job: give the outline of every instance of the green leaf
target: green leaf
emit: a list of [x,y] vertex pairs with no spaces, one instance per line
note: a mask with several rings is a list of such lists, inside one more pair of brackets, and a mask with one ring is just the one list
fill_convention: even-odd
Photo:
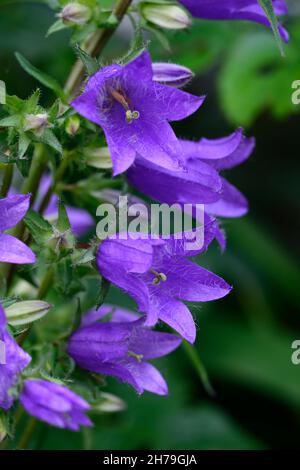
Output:
[[29,114],[34,114],[38,105],[40,97],[40,90],[38,89],[26,100],[25,105],[25,112]]
[[31,141],[28,136],[24,133],[22,133],[19,135],[18,152],[18,156],[21,160],[23,158],[31,142]]
[[101,307],[104,302],[109,290],[111,284],[108,280],[103,277],[102,276],[101,281],[100,291],[99,293],[96,302],[96,308],[97,310]]
[[89,55],[88,53],[81,49],[79,45],[77,43],[74,48],[75,52],[78,57],[83,63],[87,71],[88,75],[92,75],[96,73],[97,72],[99,68],[99,64],[97,60]]
[[23,57],[20,53],[16,52],[15,55],[20,65],[26,72],[37,80],[41,83],[46,87],[50,89],[59,97],[64,100],[66,97],[64,92],[57,80],[53,78],[47,74],[41,71],[30,63],[28,60]]
[[40,141],[48,145],[54,149],[56,151],[61,154],[62,154],[62,147],[60,143],[53,132],[49,129],[45,129],[45,130],[43,133],[39,138]]
[[0,104],[6,104],[6,86],[4,81],[0,80]]
[[16,114],[9,116],[0,120],[0,127],[18,127],[20,126],[21,118],[19,114]]
[[57,32],[63,29],[67,28],[67,27],[63,22],[61,19],[59,19],[51,25],[46,34],[46,37],[48,37],[52,34]]
[[264,10],[270,22],[271,27],[274,35],[275,36],[275,40],[282,56],[284,56],[284,53],[283,46],[281,38],[278,27],[278,22],[277,17],[274,11],[273,4],[271,0],[259,0],[259,2]]
[[65,232],[71,228],[70,223],[66,209],[64,204],[60,199],[58,207],[58,218],[56,227],[61,233]]
[[32,235],[35,241],[39,244],[43,244],[50,239],[53,233],[52,225],[39,214],[30,208],[23,220],[26,226]]

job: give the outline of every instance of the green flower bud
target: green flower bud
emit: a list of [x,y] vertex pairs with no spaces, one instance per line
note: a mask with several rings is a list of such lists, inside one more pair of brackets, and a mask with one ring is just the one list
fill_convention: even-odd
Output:
[[72,116],[67,120],[65,129],[66,129],[67,134],[73,137],[77,132],[79,130],[80,124],[80,120],[78,116],[77,115],[73,115],[75,116]]
[[41,136],[46,128],[47,127],[49,126],[48,118],[48,114],[46,113],[41,113],[39,114],[29,114],[25,115],[24,130],[25,131],[31,131],[37,135],[37,136]]
[[27,325],[28,324],[38,320],[45,316],[51,308],[50,304],[44,301],[37,300],[35,301],[25,301],[17,302],[13,304],[5,309],[6,314],[8,323],[13,326]]
[[82,25],[86,23],[91,17],[92,13],[89,7],[85,5],[76,2],[68,3],[58,15],[58,17],[62,20],[64,24],[69,26],[76,25]]
[[169,4],[162,4],[158,2],[148,2],[141,5],[141,11],[143,16],[147,21],[152,23],[162,28],[171,29],[183,29],[189,27],[191,23],[190,19],[188,15],[184,9],[177,5]]
[[108,147],[105,147],[101,148],[90,148],[85,151],[86,161],[88,165],[98,169],[111,169],[112,167],[112,162],[110,153]]

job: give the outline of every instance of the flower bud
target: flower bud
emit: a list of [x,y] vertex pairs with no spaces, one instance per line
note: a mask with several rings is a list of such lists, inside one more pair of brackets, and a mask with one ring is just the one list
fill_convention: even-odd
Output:
[[7,435],[6,423],[5,422],[7,418],[6,418],[4,414],[1,413],[0,416],[0,443],[4,440]]
[[110,153],[108,147],[104,147],[100,148],[90,148],[85,151],[86,159],[88,165],[98,169],[111,169],[112,167],[112,162]]
[[118,412],[122,411],[126,409],[126,403],[118,397],[112,394],[104,392],[102,392],[100,398],[99,402],[92,405],[92,412],[97,413],[107,413]]
[[72,116],[67,120],[65,129],[66,129],[67,134],[73,137],[77,132],[79,130],[80,124],[80,120],[78,116],[77,115],[73,115],[75,116]]
[[86,23],[90,18],[92,13],[89,7],[85,5],[76,2],[68,3],[58,15],[58,17],[62,20],[64,24],[69,26],[76,25],[82,25]]
[[41,136],[43,133],[45,129],[49,125],[47,113],[41,113],[39,114],[27,114],[25,117],[24,127],[24,131],[30,131],[34,132],[37,136]]
[[186,67],[175,64],[169,63],[152,63],[153,76],[153,80],[159,83],[175,87],[182,87],[188,83],[192,79],[194,75],[192,71]]
[[163,28],[170,29],[183,29],[190,26],[191,22],[189,17],[185,10],[177,5],[169,4],[163,5],[165,4],[147,2],[147,3],[141,5],[141,11],[144,18],[148,21],[154,24]]
[[7,320],[10,325],[15,326],[26,325],[42,318],[47,314],[51,307],[49,303],[42,301],[37,300],[35,301],[25,301],[17,302],[13,304],[5,309]]

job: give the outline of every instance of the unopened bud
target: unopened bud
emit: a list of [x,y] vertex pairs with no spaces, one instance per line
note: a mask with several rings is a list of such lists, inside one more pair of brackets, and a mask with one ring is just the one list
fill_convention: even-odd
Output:
[[95,168],[102,169],[111,169],[112,167],[112,162],[110,152],[108,148],[109,147],[104,147],[100,148],[91,148],[87,149],[85,153],[86,157],[87,164]]
[[141,11],[144,18],[148,21],[154,24],[163,28],[170,29],[183,29],[188,27],[191,23],[190,19],[188,15],[184,9],[177,5],[173,4],[163,5],[165,4],[147,2],[147,3],[141,5]]
[[159,83],[164,84],[175,87],[182,87],[188,83],[192,79],[194,75],[192,71],[186,67],[171,63],[152,63],[153,76],[153,80]]
[[80,124],[80,120],[78,116],[77,115],[73,115],[75,116],[72,116],[67,120],[65,129],[66,129],[67,134],[73,137],[77,132],[79,130]]
[[25,117],[24,127],[24,131],[31,131],[37,135],[38,136],[42,135],[45,129],[49,125],[47,113],[42,113],[38,114],[27,114]]
[[95,413],[105,413],[118,412],[122,411],[126,409],[126,403],[118,397],[109,393],[102,392],[100,396],[100,399],[98,403],[93,403],[91,411]]
[[6,423],[7,417],[3,414],[1,412],[0,417],[0,443],[4,440],[7,435],[7,428]]
[[70,2],[72,3],[68,3],[58,15],[58,17],[62,20],[64,24],[69,26],[76,25],[82,25],[86,23],[91,17],[92,12],[89,7],[80,3],[74,2]]
[[50,304],[44,301],[36,300],[32,301],[25,301],[17,302],[6,308],[5,311],[7,318],[8,323],[13,326],[17,326],[26,325],[33,322],[38,320],[45,316],[51,308]]

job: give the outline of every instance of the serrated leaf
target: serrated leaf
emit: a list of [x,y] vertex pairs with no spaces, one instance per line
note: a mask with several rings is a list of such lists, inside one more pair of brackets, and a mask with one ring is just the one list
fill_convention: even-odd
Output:
[[60,143],[53,132],[49,129],[45,129],[45,130],[41,136],[39,138],[40,141],[48,145],[54,149],[56,151],[61,154],[62,154],[62,147]]
[[60,199],[58,206],[58,217],[56,226],[59,231],[63,233],[64,232],[65,232],[71,228],[70,223],[66,209],[64,204]]
[[6,104],[6,86],[4,81],[0,80],[0,104]]
[[42,244],[46,241],[50,239],[53,233],[52,225],[39,214],[32,209],[29,210],[23,220],[23,221],[35,240],[38,244]]
[[284,56],[284,53],[282,41],[279,31],[278,26],[278,22],[277,17],[274,10],[273,4],[271,0],[259,0],[259,2],[266,14],[269,20],[275,39],[277,45],[279,49],[282,56]]
[[48,313],[51,307],[49,303],[43,301],[37,300],[31,301],[25,301],[17,302],[7,307],[5,311],[8,322],[11,326],[20,326],[29,324],[41,319]]
[[21,160],[23,158],[31,142],[30,138],[24,133],[22,133],[19,135],[18,152],[18,156]]
[[61,19],[59,19],[51,25],[46,34],[46,37],[48,37],[52,34],[57,32],[63,29],[66,29],[67,27],[63,22]]
[[30,63],[27,59],[20,54],[21,53],[16,52],[15,55],[20,65],[26,72],[37,80],[46,87],[52,90],[56,95],[65,100],[66,96],[58,81],[47,74],[41,71]]
[[77,43],[74,48],[76,54],[83,63],[87,71],[88,75],[92,75],[96,73],[99,68],[99,64],[97,60],[89,55],[88,53],[81,49],[79,45]]
[[25,112],[29,114],[34,114],[38,105],[40,97],[40,91],[38,88],[25,102]]
[[15,114],[10,116],[9,116],[0,120],[0,127],[17,127],[20,125],[21,119],[20,115],[19,114]]
[[103,277],[101,279],[101,284],[99,293],[97,297],[96,304],[96,309],[98,310],[103,304],[107,295],[111,284],[110,281],[109,281]]

